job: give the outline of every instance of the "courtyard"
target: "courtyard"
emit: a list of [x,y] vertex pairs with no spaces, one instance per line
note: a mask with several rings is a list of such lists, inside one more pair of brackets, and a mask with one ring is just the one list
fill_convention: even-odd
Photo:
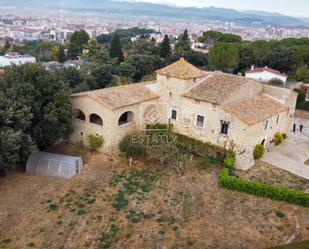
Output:
[[84,170],[69,181],[56,178],[36,176],[20,172],[12,172],[6,178],[0,179],[0,201],[1,205],[0,218],[0,248],[99,248],[211,248],[234,249],[239,248],[250,249],[265,248],[286,243],[297,230],[297,239],[305,239],[309,237],[309,212],[307,208],[220,188],[218,186],[218,173],[222,166],[212,161],[202,168],[193,163],[187,167],[185,176],[179,177],[173,168],[158,165],[152,162],[136,162],[130,167],[127,160],[116,157],[112,158],[101,154],[95,154],[90,156]]
[[[309,166],[306,162],[308,161],[309,157],[309,119],[306,119],[298,117],[294,117],[293,123],[296,124],[296,132],[291,132],[288,137],[283,143],[278,146],[274,147],[271,151],[265,154],[262,160],[268,163],[302,177],[309,180]],[[299,127],[301,124],[304,127],[302,132],[300,132]]]

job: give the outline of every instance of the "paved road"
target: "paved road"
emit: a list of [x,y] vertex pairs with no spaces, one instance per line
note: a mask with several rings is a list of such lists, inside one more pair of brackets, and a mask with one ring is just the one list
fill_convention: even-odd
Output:
[[[293,122],[297,124],[297,130],[295,133],[291,132],[287,139],[280,145],[273,148],[270,152],[266,153],[262,160],[273,165],[309,180],[309,165],[305,165],[305,161],[309,159],[309,120],[295,117]],[[299,132],[299,124],[304,124],[304,129],[302,133]]]

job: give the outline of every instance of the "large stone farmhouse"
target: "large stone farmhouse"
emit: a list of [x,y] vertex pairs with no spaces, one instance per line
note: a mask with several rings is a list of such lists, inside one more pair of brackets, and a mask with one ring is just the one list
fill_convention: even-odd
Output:
[[105,141],[102,151],[110,153],[117,151],[119,141],[126,135],[139,129],[143,129],[146,124],[155,122],[162,123],[172,123],[174,131],[209,143],[227,148],[233,144],[236,155],[236,168],[247,169],[254,165],[253,150],[256,144],[262,144],[267,148],[271,144],[276,132],[287,133],[289,132],[295,108],[297,95],[290,90],[263,84],[253,79],[219,72],[208,72],[200,70],[182,59],[179,61],[157,71],[157,80],[153,82],[132,84],[73,94],[72,100],[76,113],[75,123],[76,129],[72,137],[73,142],[82,140],[87,145],[87,136],[91,134],[102,135]]

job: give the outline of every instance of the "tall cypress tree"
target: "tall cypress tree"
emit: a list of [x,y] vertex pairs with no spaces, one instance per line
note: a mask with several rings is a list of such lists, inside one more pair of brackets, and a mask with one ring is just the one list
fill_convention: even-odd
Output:
[[119,63],[124,61],[124,57],[123,53],[120,39],[117,33],[116,32],[112,39],[111,43],[110,52],[110,57],[113,58],[118,58]]
[[63,63],[65,62],[65,56],[64,47],[62,46],[60,46],[59,49],[58,62]]
[[188,41],[189,40],[188,31],[186,28],[182,35],[182,38],[181,36],[182,41]]
[[160,45],[160,56],[163,58],[169,57],[171,54],[171,49],[170,42],[167,34],[164,38]]

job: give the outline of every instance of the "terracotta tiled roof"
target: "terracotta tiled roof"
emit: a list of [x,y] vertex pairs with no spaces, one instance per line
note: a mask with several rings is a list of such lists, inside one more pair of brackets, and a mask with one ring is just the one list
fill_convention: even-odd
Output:
[[234,104],[223,106],[222,107],[225,111],[249,126],[259,123],[265,120],[278,114],[288,110],[288,107],[271,97],[265,94],[261,94],[251,98],[249,98]]
[[113,87],[96,90],[72,94],[72,97],[87,96],[91,97],[98,101],[110,109],[114,109],[130,105],[149,100],[154,99],[159,97],[155,93],[150,90],[144,84],[138,83],[140,84],[130,84],[122,86]]
[[250,69],[252,70],[245,72],[248,73],[254,73],[267,71],[268,72],[279,75],[280,76],[288,77],[289,76],[285,74],[280,72],[280,71],[267,67],[260,67],[262,68],[258,68]]
[[163,68],[156,71],[157,74],[173,77],[181,79],[189,79],[198,78],[206,76],[206,72],[197,68],[186,61],[182,58],[181,59]]
[[255,80],[241,76],[233,75],[219,72],[215,72],[207,76],[206,78],[196,85],[190,88],[183,96],[189,98],[195,99],[196,100],[203,101],[215,104],[220,104],[227,100],[228,97],[234,94],[243,87],[247,84],[254,81],[255,83]]

